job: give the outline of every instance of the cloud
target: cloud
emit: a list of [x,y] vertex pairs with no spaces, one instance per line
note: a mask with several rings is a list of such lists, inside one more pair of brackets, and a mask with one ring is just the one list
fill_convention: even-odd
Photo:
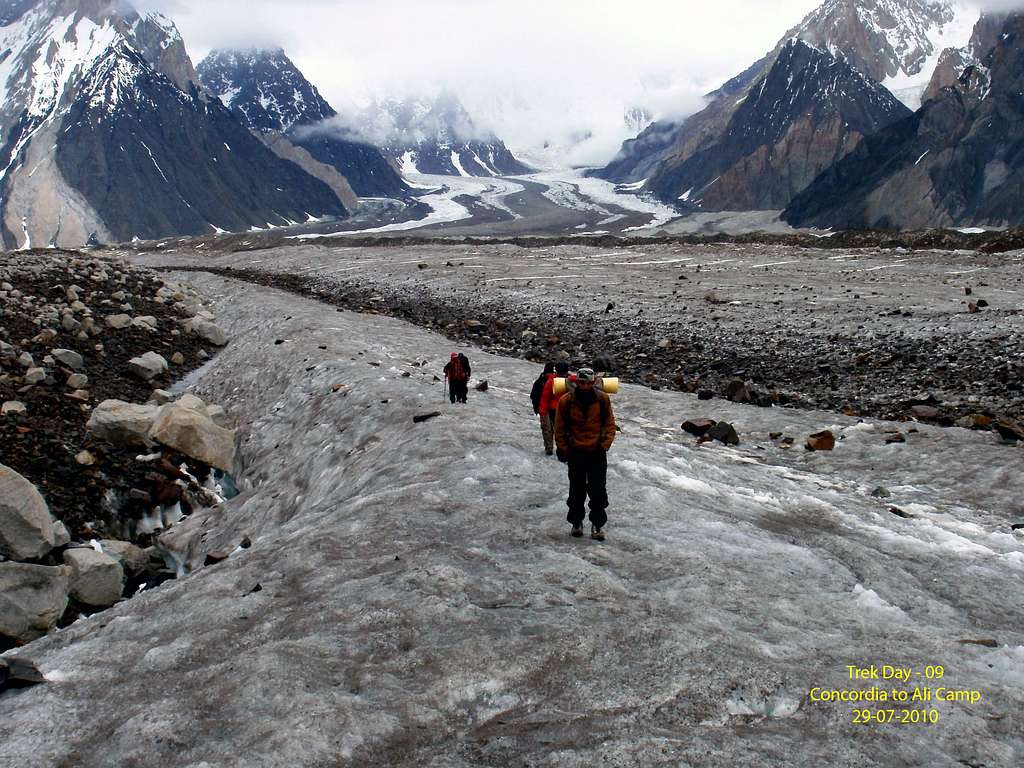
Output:
[[576,149],[577,162],[600,163],[609,159],[630,134],[624,119],[624,110],[639,106],[659,117],[677,117],[700,108],[702,95],[754,62],[821,0],[728,0],[716,3],[679,2],[675,0],[449,0],[216,0],[138,0],[139,9],[158,10],[175,19],[194,58],[199,59],[214,47],[280,45],[339,112],[353,114],[376,98],[440,92],[447,87],[458,94],[481,130],[493,130],[514,148],[569,144],[588,136]]

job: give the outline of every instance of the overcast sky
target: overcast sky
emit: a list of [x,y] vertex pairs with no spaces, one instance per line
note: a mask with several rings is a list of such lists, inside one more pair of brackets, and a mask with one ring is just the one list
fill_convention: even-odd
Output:
[[513,147],[536,146],[546,140],[559,143],[587,130],[596,135],[573,160],[597,163],[609,160],[626,134],[621,120],[624,105],[643,106],[661,116],[685,114],[697,108],[701,95],[753,63],[822,0],[290,0],[142,0],[136,5],[160,10],[176,20],[196,63],[214,46],[280,45],[339,112],[377,96],[401,96],[448,87],[459,95],[473,116],[498,132]]

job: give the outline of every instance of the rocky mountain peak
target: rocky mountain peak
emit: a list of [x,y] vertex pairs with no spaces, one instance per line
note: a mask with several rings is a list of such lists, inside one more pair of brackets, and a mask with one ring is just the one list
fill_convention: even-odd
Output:
[[199,76],[205,86],[227,106],[242,111],[251,126],[257,130],[287,133],[296,127],[314,124],[333,117],[337,114],[280,47],[240,50],[217,50],[210,53],[198,67]]
[[935,34],[957,18],[957,10],[949,0],[828,0],[813,11],[789,34],[834,53],[841,52],[856,68],[879,82],[900,74],[913,75],[920,73],[930,57],[938,52]]

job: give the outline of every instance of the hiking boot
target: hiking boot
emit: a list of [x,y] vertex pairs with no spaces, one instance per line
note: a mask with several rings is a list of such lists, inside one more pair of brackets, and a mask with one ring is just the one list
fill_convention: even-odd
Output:
[[553,455],[554,453],[553,449],[546,449],[546,455],[549,456]]
[[602,529],[598,527],[592,526],[591,535],[591,539],[598,541],[605,541],[606,536]]
[[571,532],[571,536],[577,538],[581,538],[583,535],[583,529],[581,525],[573,526]]

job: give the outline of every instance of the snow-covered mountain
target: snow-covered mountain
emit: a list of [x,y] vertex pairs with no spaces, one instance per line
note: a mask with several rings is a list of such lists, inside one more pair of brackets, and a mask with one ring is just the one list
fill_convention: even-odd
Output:
[[358,195],[368,197],[405,195],[410,190],[378,149],[367,143],[348,140],[331,130],[317,130],[321,124],[337,117],[337,113],[280,48],[213,51],[197,68],[203,84],[251,128],[260,133],[286,136],[289,142],[299,146],[320,163],[335,168]]
[[[708,96],[706,108],[678,123],[658,121],[624,145],[617,158],[595,175],[620,183],[637,183],[647,180],[646,188],[666,200],[675,200],[689,188],[656,181],[678,178],[678,169],[700,153],[719,143],[753,88],[762,83],[792,38],[800,39],[838,59],[843,59],[862,75],[882,84],[913,108],[919,101],[943,48],[966,41],[978,12],[950,0],[827,0],[792,29],[770,53]],[[835,135],[830,150],[839,155],[849,139]],[[816,138],[820,146],[830,140],[825,135]]]
[[113,241],[253,228],[346,213],[338,197],[327,185],[273,153],[216,100],[209,100],[196,84],[194,71],[179,34],[170,21],[157,15],[140,16],[128,3],[105,0],[40,0],[0,5],[0,102],[0,196],[4,243],[9,246],[78,246],[90,241]]
[[[910,229],[958,226],[1024,226],[1024,158],[1020,150],[1024,142],[1024,14],[1008,18],[996,36],[996,43],[983,62],[989,80],[982,93],[969,82],[963,87],[946,87],[910,117],[867,139],[849,156],[828,169],[792,202],[783,217],[792,224],[842,228],[861,227]],[[970,69],[962,77],[970,81]]]
[[352,129],[378,141],[404,172],[443,175],[492,177],[528,173],[531,169],[516,159],[501,140],[492,133],[479,128],[455,95],[445,92],[435,98],[387,99],[373,103],[359,116]]

